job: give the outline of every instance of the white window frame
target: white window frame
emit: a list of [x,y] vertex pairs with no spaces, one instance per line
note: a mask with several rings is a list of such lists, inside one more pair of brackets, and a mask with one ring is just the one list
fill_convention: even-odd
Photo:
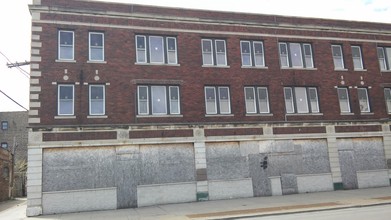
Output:
[[[149,101],[149,90],[148,86],[141,86],[141,85],[137,87],[137,97],[138,111],[138,115],[149,115],[149,108],[150,110]],[[146,96],[146,104],[147,106],[146,111],[148,112],[141,112],[140,106],[141,108],[140,99],[140,88],[146,88],[147,93]]]
[[[304,61],[306,68],[314,68],[314,63],[313,56],[312,45],[307,43],[303,43],[302,45],[303,49]],[[309,47],[310,54],[306,54],[306,48],[305,48],[306,46]],[[306,61],[309,60],[310,62],[310,64]]]
[[[343,113],[351,113],[350,100],[348,88],[337,88],[337,92],[340,108],[340,112]],[[344,91],[344,92],[346,95],[347,106],[347,110],[344,110],[340,107],[342,107],[341,102],[342,104],[341,99],[339,91]]]
[[[166,115],[168,114],[167,107],[167,86],[155,85],[150,87],[151,93],[151,111],[152,115]],[[163,99],[164,105],[165,107],[164,112],[154,112],[155,99],[156,93],[154,92],[153,91],[154,88],[164,88],[164,101]]]
[[[257,41],[241,40],[240,43],[241,52],[241,56],[242,66],[245,67],[250,67],[252,66],[257,67],[265,67],[265,62],[264,49],[263,42],[261,41]],[[248,44],[249,50],[248,52],[243,52],[243,44]],[[258,44],[261,45],[261,53],[257,53],[256,49],[256,45]],[[245,64],[244,61],[244,56],[249,56],[249,60],[250,62],[249,64]],[[261,55],[260,59],[257,58]],[[261,62],[261,64],[257,64],[260,62]]]
[[[252,66],[252,49],[251,42],[249,41],[240,41],[241,56],[242,66]],[[244,55],[250,56],[249,57],[250,64],[244,64]],[[248,44],[249,50],[248,52],[243,52],[243,44]]]
[[[367,88],[357,88],[357,90],[358,96],[357,96],[359,100],[357,101],[359,101],[360,111],[362,113],[367,113],[371,112],[370,103],[369,101],[368,90]],[[365,95],[364,99],[360,99],[359,91],[363,91]]]
[[[169,91],[169,102],[170,110],[170,114],[177,115],[179,115],[181,111],[180,110],[180,95],[179,86],[170,86],[168,87]],[[177,90],[177,94],[178,94],[177,100],[175,100],[177,103],[178,112],[175,112],[175,113],[172,111],[173,107],[172,103],[173,103],[172,95],[171,94],[171,89],[174,88]]]
[[[280,66],[282,68],[291,68],[308,69],[315,68],[314,63],[314,59],[313,55],[312,44],[308,43],[294,42],[279,42],[278,45],[279,50]],[[298,55],[300,59],[300,64],[298,65],[294,65],[294,63],[292,59],[292,47],[298,45],[299,47],[299,53]],[[305,47],[308,46],[310,50],[310,54],[306,54]],[[282,53],[281,47],[284,47],[286,51],[286,55]],[[307,61],[308,59],[310,62],[309,64]],[[287,63],[284,66],[283,63]]]
[[[164,37],[160,36],[150,36],[148,37],[149,51],[149,62],[152,64],[164,64],[165,62],[165,52]],[[161,54],[158,54],[162,56],[162,60],[160,61],[152,61],[152,54],[153,48],[151,46],[151,42],[152,38],[155,38],[160,40],[162,49]]]
[[[217,39],[214,41],[215,45],[215,49],[216,61],[216,66],[227,66],[227,56],[226,41],[224,40]],[[216,50],[218,49],[217,44],[218,42],[222,42],[224,45],[224,50],[223,52],[219,51]],[[224,57],[224,61],[223,63],[219,63],[219,59],[217,58],[219,55],[223,55]]]
[[[342,47],[341,45],[331,45],[332,54],[333,58],[334,68],[336,70],[340,70],[345,69],[344,62]],[[340,54],[341,54],[340,56],[336,56],[334,53],[334,49],[338,48],[336,49],[338,49]],[[337,67],[336,60],[339,60],[340,64],[341,62],[341,67]]]
[[388,114],[391,114],[391,88],[384,88],[384,95],[385,99],[386,107]]
[[[103,61],[105,60],[104,45],[104,33],[100,32],[89,32],[89,60],[92,61]],[[102,44],[101,46],[97,46],[91,45],[91,35],[101,35],[102,39]],[[102,57],[102,59],[92,59],[91,54],[92,56],[92,49],[101,49]]]
[[[202,65],[205,66],[226,66],[228,65],[227,60],[227,51],[226,40],[222,39],[201,39],[202,60]],[[224,45],[224,50],[223,52],[217,51],[217,44],[218,42],[222,42]],[[211,47],[211,50],[209,51],[204,51],[204,42],[206,42],[210,43]],[[219,61],[218,56],[222,56],[222,54],[224,58],[224,62],[223,63],[219,63]],[[210,56],[210,59],[206,59],[206,55]]]
[[[204,88],[205,98],[205,108],[206,114],[218,114],[217,104],[217,100],[218,98],[217,99],[216,87],[211,86],[207,86]],[[213,89],[214,99],[213,103],[215,111],[212,112],[208,112],[208,103],[207,90],[209,89]],[[208,101],[211,102],[213,101]]]
[[[257,96],[259,113],[262,114],[270,113],[270,105],[268,93],[268,88],[266,87],[257,87]],[[265,89],[266,93],[267,109],[267,111],[262,111],[260,105],[261,101],[260,103],[259,91],[262,89]]]
[[[296,87],[284,87],[284,92],[285,110],[286,114],[313,114],[320,113],[318,91],[316,87],[307,87],[300,86]],[[316,109],[312,109],[311,97],[309,96],[310,90],[311,90],[315,91],[316,97]],[[304,91],[303,96],[301,97],[297,95],[300,91]],[[298,103],[302,103],[306,106],[302,106],[305,108],[299,108]],[[288,90],[291,95],[290,99],[287,99],[287,92]],[[288,111],[288,109],[292,109],[292,111]],[[289,108],[287,108],[289,103]]]
[[[89,115],[105,115],[105,105],[106,101],[105,96],[105,85],[89,85]],[[102,88],[102,97],[101,102],[102,100],[102,112],[100,113],[93,113],[92,110],[92,103],[94,99],[92,99],[92,87]]]
[[[245,103],[246,113],[249,114],[254,114],[258,112],[257,109],[257,97],[255,93],[255,88],[253,87],[244,87]],[[253,100],[247,99],[247,89],[251,89],[252,91]],[[246,104],[250,101],[251,101],[254,107],[254,111],[249,111],[248,107],[247,107],[248,105]]]
[[[208,66],[213,66],[214,64],[214,54],[213,50],[214,52],[213,41],[210,39],[202,39],[201,42],[202,55],[203,65]],[[211,50],[209,51],[204,51],[204,42],[209,42],[211,46]],[[207,53],[211,57],[208,63],[205,62],[206,58],[205,59]]]
[[[218,89],[218,94],[219,108],[220,114],[231,114],[231,109],[230,94],[229,87],[221,86],[217,87]],[[227,96],[228,107],[228,111],[222,111],[222,107],[221,107],[223,102],[221,98],[221,90],[223,89],[227,89],[227,93],[228,97]]]
[[[254,66],[257,67],[265,67],[265,57],[264,46],[262,41],[254,41],[252,42],[253,44],[254,63]],[[262,56],[262,65],[258,65],[257,62],[257,54],[261,54]],[[256,44],[260,44],[262,49],[262,53],[257,53],[255,47]]]
[[[391,69],[391,47],[377,47],[378,52],[378,56],[380,68],[381,71],[390,71]],[[380,57],[379,51],[380,49],[383,57],[383,58]]]
[[[268,89],[267,87],[249,86],[245,86],[244,88],[245,102],[246,114],[258,114],[256,113],[262,114],[266,114],[270,113],[270,106],[268,94]],[[247,107],[247,101],[248,103],[247,94],[247,89],[251,89],[254,100],[251,100],[253,105],[254,105],[254,111],[249,111]],[[266,92],[266,100],[267,108],[264,112],[260,106],[261,104],[261,99],[259,94],[260,90],[265,90]]]
[[[146,63],[148,62],[147,57],[147,41],[146,36],[142,35],[136,35],[135,37],[136,53],[136,63]],[[144,48],[140,47],[136,47],[138,46],[138,38],[143,38],[144,40]],[[144,57],[144,62],[142,61],[140,61],[139,52],[145,53],[144,54],[143,59]]]
[[1,124],[1,130],[8,130],[9,125],[8,121],[2,121]]
[[[289,56],[289,52],[287,43],[279,42],[279,48],[280,64],[281,68],[289,68],[290,66]],[[285,46],[286,54],[283,54],[281,49],[282,45],[284,48]],[[286,61],[286,65],[283,65],[283,63],[285,63]],[[281,61],[285,60],[284,61],[284,62]]]
[[[75,41],[75,35],[74,31],[60,30],[58,32],[58,59],[61,60],[74,60],[75,54],[74,55]],[[71,46],[67,45],[62,45],[61,42],[61,33],[72,33],[72,44]],[[63,48],[64,47],[72,47],[72,57],[70,58],[62,58],[61,55],[61,48]]]
[[[362,56],[361,47],[362,46],[351,46],[352,51],[352,55],[353,63],[354,70],[362,70],[364,69]],[[359,57],[357,57],[355,58],[353,54],[353,48],[357,48],[359,53]],[[357,60],[359,60],[359,65],[361,66],[357,67],[356,68],[356,63],[358,63],[354,61]]]
[[[75,89],[74,85],[66,84],[59,84],[58,87],[58,101],[57,105],[58,107],[58,111],[57,111],[59,116],[70,116],[74,115],[74,111],[75,93]],[[61,100],[61,96],[60,91],[61,87],[71,87],[72,89],[72,112],[67,114],[61,113],[61,105],[62,101]]]
[[[167,59],[167,63],[170,64],[176,64],[178,63],[177,54],[177,42],[175,37],[166,37]],[[175,43],[175,47],[174,49],[170,49],[169,46],[169,39],[173,39]],[[175,62],[170,62],[170,53],[174,52],[174,56]]]
[[[289,48],[288,52],[290,59],[290,66],[293,68],[304,68],[303,56],[302,45],[303,44],[297,43],[289,43],[288,46],[289,44],[288,50]],[[294,46],[298,46],[299,51],[298,52],[300,53],[298,57],[299,57],[300,61],[300,65],[294,65],[294,63],[292,57],[292,49]]]

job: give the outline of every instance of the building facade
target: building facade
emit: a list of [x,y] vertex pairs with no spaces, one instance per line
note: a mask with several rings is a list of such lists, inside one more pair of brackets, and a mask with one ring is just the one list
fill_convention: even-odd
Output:
[[384,186],[390,186],[391,164],[391,24],[332,20],[209,11],[75,0],[34,0],[30,8],[32,16],[31,71],[28,161],[28,216],[43,214],[136,207],[160,204],[259,196],[266,196]]

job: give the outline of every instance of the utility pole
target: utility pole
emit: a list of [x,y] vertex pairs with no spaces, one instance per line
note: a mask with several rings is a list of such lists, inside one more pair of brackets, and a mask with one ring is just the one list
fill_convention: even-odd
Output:
[[5,64],[9,67],[8,68],[18,67],[26,65],[28,65],[31,63],[28,61],[24,61],[26,62],[20,62],[22,63],[17,62],[13,63],[9,63]]

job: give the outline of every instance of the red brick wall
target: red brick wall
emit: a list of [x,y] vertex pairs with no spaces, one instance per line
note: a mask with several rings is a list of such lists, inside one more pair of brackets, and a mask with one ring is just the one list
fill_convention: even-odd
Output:
[[[41,13],[41,20],[72,21],[144,27],[150,27],[150,31],[128,29],[37,23],[32,25],[43,27],[43,31],[38,33],[42,42],[40,68],[43,74],[39,81],[41,86],[39,115],[42,125],[115,124],[155,123],[244,122],[317,121],[360,120],[375,120],[388,117],[384,100],[383,89],[379,84],[391,81],[391,74],[380,74],[376,51],[377,43],[363,41],[369,39],[387,40],[391,42],[391,37],[374,33],[352,33],[328,30],[318,31],[280,28],[278,24],[286,23],[300,27],[299,24],[329,25],[342,28],[346,27],[391,30],[391,25],[386,25],[358,22],[347,22],[317,19],[307,19],[245,14],[241,16],[235,14],[225,13],[136,6],[110,5],[110,11],[127,12],[146,12],[151,14],[172,15],[191,17],[226,19],[268,23],[270,28],[250,26],[222,25],[202,23],[157,22],[144,19],[109,18],[101,16],[64,15]],[[154,80],[180,80],[181,110],[183,117],[136,117],[136,84],[132,83],[135,79]],[[135,65],[135,34],[152,34],[177,36],[179,66]],[[305,115],[285,116],[283,86],[317,86],[319,95],[321,115]],[[281,69],[279,65],[278,41],[307,42],[312,44],[316,70]],[[205,117],[204,85],[224,85],[230,87],[232,117]],[[341,115],[335,86],[340,86],[342,75],[347,86],[359,86],[363,76],[364,86],[370,86],[369,95],[373,114],[360,115],[356,88],[349,89],[353,115]],[[201,42],[202,37],[227,39],[227,55],[229,68],[210,68],[202,67]],[[246,116],[243,87],[248,85],[267,86],[269,90],[269,97],[272,116]],[[240,46],[240,39],[263,40],[265,49],[265,58],[268,69],[241,69]],[[63,83],[80,82],[75,88],[75,111],[76,119],[54,119],[57,109],[57,86],[51,82]],[[86,83],[111,83],[106,88],[106,108],[107,118],[88,118],[88,86],[82,84]],[[57,33],[59,29],[75,30],[75,55],[76,63],[68,63],[54,62],[57,58]],[[88,31],[103,31],[105,35],[105,59],[108,64],[96,64],[88,63]],[[70,8],[83,8],[98,10],[107,10],[107,3],[93,3],[63,0],[42,0],[43,5],[58,5]],[[330,44],[343,44],[344,59],[347,71],[334,71]],[[350,45],[361,45],[366,71],[353,71],[353,66]],[[237,32],[237,35],[197,33],[154,31],[155,27],[198,30]],[[264,34],[308,36],[314,39],[301,39],[293,36],[284,38],[255,36],[251,37],[240,34],[239,32]],[[346,40],[320,40],[315,37],[331,37],[346,38]],[[68,70],[69,81],[63,81],[64,69]],[[99,70],[100,81],[94,81],[95,70]],[[348,41],[353,38],[359,40],[355,42]]]

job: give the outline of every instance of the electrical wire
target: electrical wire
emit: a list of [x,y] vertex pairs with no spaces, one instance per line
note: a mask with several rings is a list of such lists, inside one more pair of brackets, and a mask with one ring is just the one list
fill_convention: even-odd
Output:
[[[25,77],[30,78],[30,74],[26,71],[20,67],[18,66],[15,67],[20,71],[18,72],[21,72]],[[10,63],[12,63],[8,57],[3,53],[0,51],[0,54]]]
[[1,90],[0,89],[0,93],[4,94],[6,97],[15,103],[19,106],[27,111],[29,110],[23,106],[9,96]]

